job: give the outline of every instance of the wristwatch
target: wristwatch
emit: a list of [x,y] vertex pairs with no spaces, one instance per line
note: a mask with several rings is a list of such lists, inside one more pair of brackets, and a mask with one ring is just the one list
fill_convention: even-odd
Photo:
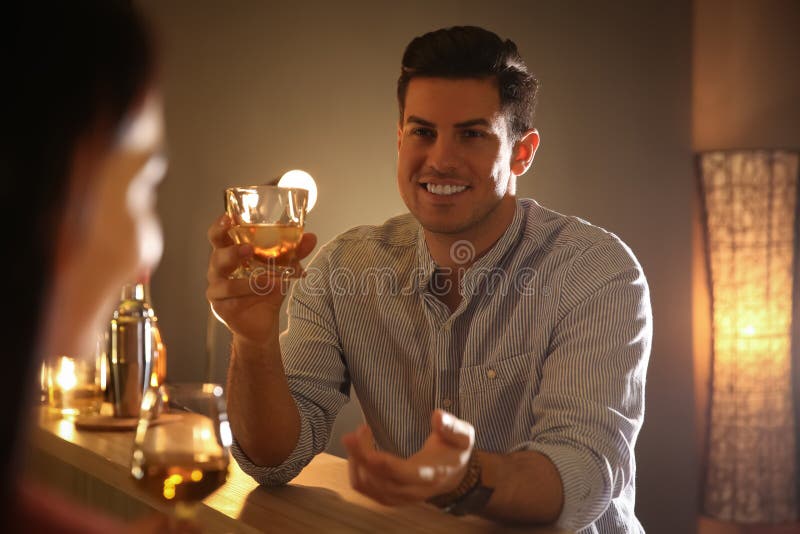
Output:
[[481,464],[474,451],[469,459],[466,473],[460,484],[453,490],[447,493],[430,498],[427,502],[440,508],[444,511],[453,515],[459,516],[471,513],[477,513],[485,507],[495,489],[483,485]]

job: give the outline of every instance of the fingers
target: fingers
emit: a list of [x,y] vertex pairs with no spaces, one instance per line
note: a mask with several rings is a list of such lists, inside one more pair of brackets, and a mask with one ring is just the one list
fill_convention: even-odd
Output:
[[382,455],[386,454],[374,450],[372,445],[371,434],[362,427],[355,432],[346,435],[342,438],[342,442],[348,451],[348,468],[351,485],[354,489],[384,505],[391,506],[423,501],[426,494],[420,492],[420,487],[412,485],[399,483],[391,478],[380,466],[386,466],[382,462],[370,457],[369,452],[374,452]]
[[[247,244],[237,245],[228,233],[231,226],[230,216],[223,214],[208,228],[207,237],[213,248],[207,273],[209,283],[218,278],[227,278],[242,262],[252,259],[254,251],[252,246]],[[318,240],[316,235],[312,233],[304,233],[294,253],[294,258],[286,275],[287,278],[299,278],[303,276],[303,270],[299,261],[309,255],[316,246]]]
[[432,416],[432,427],[441,437],[448,444],[463,450],[469,449],[474,445],[475,435],[474,427],[469,423],[459,419],[445,411],[437,409]]
[[214,248],[211,253],[207,275],[208,282],[211,283],[220,278],[227,278],[245,261],[249,260],[253,254],[253,247],[247,243],[240,245],[233,245],[220,248]]
[[312,233],[306,233],[302,235],[301,240],[294,252],[293,257],[284,276],[291,279],[298,279],[306,276],[306,272],[301,265],[300,261],[308,256],[313,250],[317,243],[317,236]]
[[226,214],[223,214],[210,226],[207,232],[207,236],[209,241],[214,248],[226,247],[234,244],[234,242],[228,233],[231,223],[230,217]]
[[301,238],[301,242],[297,246],[295,254],[297,259],[302,259],[308,256],[313,250],[316,246],[318,240],[316,234],[310,233],[304,233]]
[[215,221],[209,228],[207,232],[207,237],[213,248],[209,261],[209,266],[207,272],[207,279],[210,284],[221,278],[228,278],[242,262],[252,257],[254,249],[249,245],[236,245],[228,233],[231,223],[229,216],[225,213]]
[[392,483],[400,485],[429,486],[435,482],[434,475],[426,470],[421,470],[414,464],[391,454],[374,449],[374,439],[368,426],[362,425],[345,444],[350,455],[369,469],[369,471]]

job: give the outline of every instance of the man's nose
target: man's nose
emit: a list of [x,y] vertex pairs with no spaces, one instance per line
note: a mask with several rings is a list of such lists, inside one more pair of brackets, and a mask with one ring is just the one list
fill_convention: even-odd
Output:
[[436,138],[428,154],[428,165],[436,170],[440,172],[447,172],[457,168],[460,157],[460,150],[456,141],[448,136],[440,135]]

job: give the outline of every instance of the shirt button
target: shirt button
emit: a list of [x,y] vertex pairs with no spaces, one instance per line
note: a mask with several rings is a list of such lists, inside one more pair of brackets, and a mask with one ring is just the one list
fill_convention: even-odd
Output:
[[497,375],[496,371],[493,369],[488,369],[486,373],[487,378],[491,380],[495,379]]
[[444,398],[442,403],[445,408],[450,408],[452,405],[452,400],[448,398]]

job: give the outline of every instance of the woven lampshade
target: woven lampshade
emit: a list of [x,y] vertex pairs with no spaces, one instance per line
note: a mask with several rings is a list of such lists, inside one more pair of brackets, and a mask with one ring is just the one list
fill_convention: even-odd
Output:
[[798,516],[796,417],[792,375],[792,331],[794,276],[797,272],[796,241],[799,154],[787,151],[752,150],[707,152],[699,156],[699,176],[704,207],[708,268],[712,295],[713,353],[706,477],[704,492],[704,513],[715,518],[744,523],[776,523],[796,520]]

